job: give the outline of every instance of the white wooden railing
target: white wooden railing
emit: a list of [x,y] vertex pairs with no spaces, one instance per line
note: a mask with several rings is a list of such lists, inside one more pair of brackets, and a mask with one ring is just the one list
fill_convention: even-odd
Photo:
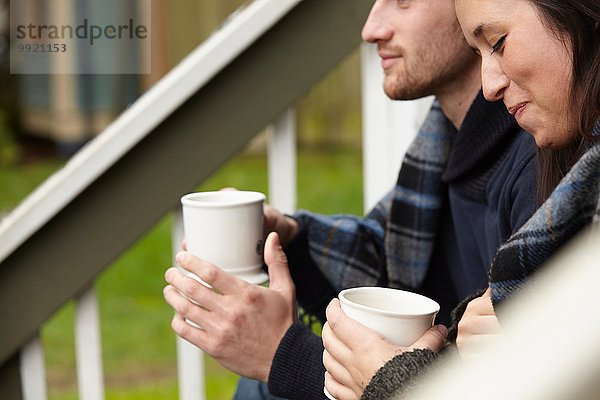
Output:
[[413,101],[391,101],[383,92],[382,84],[384,77],[375,45],[363,44],[361,48],[361,62],[363,141],[363,192],[365,212],[371,209],[381,197],[387,193],[395,182],[403,156],[430,108],[433,98],[429,97]]

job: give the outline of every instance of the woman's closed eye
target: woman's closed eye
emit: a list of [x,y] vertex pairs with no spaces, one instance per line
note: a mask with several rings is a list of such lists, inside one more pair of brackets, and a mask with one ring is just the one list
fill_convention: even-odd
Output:
[[502,51],[503,46],[505,42],[506,38],[507,35],[505,35],[500,38],[496,42],[492,47],[492,51],[491,54],[493,54],[497,52],[501,53]]

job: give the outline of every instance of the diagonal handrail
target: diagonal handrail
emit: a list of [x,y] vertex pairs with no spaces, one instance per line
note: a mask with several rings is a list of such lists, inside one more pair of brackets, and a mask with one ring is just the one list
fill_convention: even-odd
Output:
[[25,241],[119,159],[139,142],[227,65],[301,1],[302,0],[257,0],[233,15],[225,25],[189,55],[109,126],[105,131],[81,150],[62,168],[43,183],[0,223],[0,262]]

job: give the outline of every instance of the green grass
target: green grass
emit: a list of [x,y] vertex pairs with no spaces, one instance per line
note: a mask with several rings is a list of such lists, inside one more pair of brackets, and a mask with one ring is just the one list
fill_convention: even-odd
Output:
[[[140,240],[99,276],[96,286],[100,304],[103,356],[107,400],[162,399],[177,399],[177,382],[175,337],[170,328],[172,311],[163,301],[164,272],[171,262],[170,224],[172,219],[168,215]],[[362,214],[362,175],[360,154],[353,149],[324,152],[300,151],[298,163],[298,207],[329,214],[342,212]],[[51,400],[77,399],[73,330],[74,304],[68,303],[43,328],[42,335],[45,346]],[[202,185],[198,190],[213,190],[228,186],[267,192],[266,159],[260,156],[242,155],[228,163]],[[46,162],[30,166],[0,169],[0,210],[12,207],[58,166],[59,162]],[[207,357],[205,366],[207,399],[231,399],[238,378]]]
[[0,213],[6,212],[13,207],[39,184],[52,172],[60,166],[62,162],[55,160],[45,160],[34,164],[7,166],[0,167]]

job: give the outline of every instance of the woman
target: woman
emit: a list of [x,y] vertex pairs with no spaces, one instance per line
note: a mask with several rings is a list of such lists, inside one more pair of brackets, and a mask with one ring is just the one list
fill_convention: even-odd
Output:
[[[489,288],[482,296],[465,302],[455,310],[455,319],[461,324],[450,328],[449,340],[457,337],[458,350],[463,359],[481,356],[487,345],[501,334],[496,312],[502,322],[501,302],[526,285],[535,271],[564,244],[591,222],[599,220],[600,174],[600,0],[456,0],[456,11],[464,34],[471,47],[482,57],[482,83],[486,99],[490,101],[502,100],[521,126],[532,134],[538,147],[538,187],[541,206],[531,219],[500,248],[491,266]],[[326,369],[326,387],[331,394],[340,399],[364,398],[385,399],[407,390],[413,377],[420,373],[437,357],[423,338],[413,346],[421,350],[394,347],[379,336],[344,316],[335,299],[327,309],[328,323],[323,329],[324,361]]]

